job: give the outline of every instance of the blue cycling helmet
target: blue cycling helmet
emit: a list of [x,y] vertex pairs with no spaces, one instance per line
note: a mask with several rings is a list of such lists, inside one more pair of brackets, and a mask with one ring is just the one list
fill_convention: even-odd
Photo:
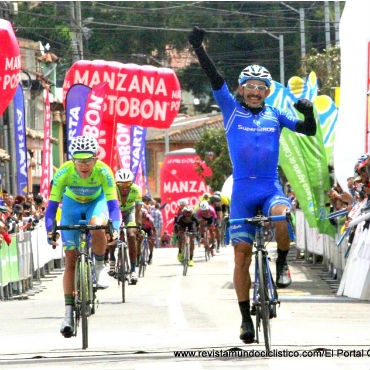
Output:
[[272,80],[270,73],[265,67],[257,65],[250,65],[243,69],[244,70],[240,73],[238,81],[239,85],[243,85],[247,80],[259,80],[264,81],[268,88],[269,88],[271,84]]

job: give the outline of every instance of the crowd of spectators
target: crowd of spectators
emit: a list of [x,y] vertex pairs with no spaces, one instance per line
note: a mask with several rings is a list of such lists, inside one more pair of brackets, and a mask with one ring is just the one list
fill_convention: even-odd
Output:
[[25,196],[23,195],[18,195],[15,197],[10,194],[5,190],[3,190],[3,203],[0,207],[0,243],[4,240],[9,244],[11,241],[10,234],[21,231],[33,230],[39,221],[44,217],[45,211],[45,205],[42,196],[38,195],[34,196],[31,192]]

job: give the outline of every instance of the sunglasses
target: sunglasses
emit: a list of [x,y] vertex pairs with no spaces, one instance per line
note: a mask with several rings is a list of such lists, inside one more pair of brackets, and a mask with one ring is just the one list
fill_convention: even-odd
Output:
[[92,164],[96,159],[96,157],[90,157],[92,158],[80,159],[73,159],[73,162],[76,164]]
[[263,92],[267,91],[268,87],[264,85],[257,85],[250,83],[246,82],[248,83],[243,84],[242,86],[249,90],[256,90],[256,89],[261,92]]
[[134,183],[132,181],[130,182],[118,182],[117,185],[118,187],[127,188],[132,187],[130,186]]

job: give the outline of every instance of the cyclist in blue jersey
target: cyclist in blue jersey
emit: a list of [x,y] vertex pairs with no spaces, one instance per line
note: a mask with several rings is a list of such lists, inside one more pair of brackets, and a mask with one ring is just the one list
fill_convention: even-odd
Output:
[[[233,187],[231,201],[231,219],[254,217],[258,208],[261,207],[265,215],[283,215],[292,206],[284,194],[278,180],[278,162],[280,133],[284,127],[296,132],[311,136],[316,134],[316,123],[311,102],[305,99],[301,99],[295,104],[295,108],[304,115],[305,119],[300,120],[285,112],[264,103],[265,98],[269,95],[272,78],[267,69],[258,65],[247,66],[241,73],[238,80],[238,92],[242,99],[241,103],[231,94],[225,81],[206,52],[202,44],[205,34],[204,30],[194,27],[188,39],[193,48],[202,68],[210,81],[215,99],[222,111],[229,152],[233,168]],[[253,323],[250,314],[249,292],[251,285],[249,269],[251,263],[252,247],[256,228],[247,224],[233,225],[230,229],[230,234],[234,248],[235,265],[234,270],[234,284],[242,317],[242,322],[240,332],[240,339],[247,343],[253,342],[255,333]],[[276,239],[278,244],[276,265],[277,275],[276,279],[278,287],[286,287],[292,284],[286,258],[290,247],[290,242],[286,222],[276,222]]]
[[[62,208],[61,225],[77,225],[83,212],[89,224],[96,225],[103,225],[107,223],[108,217],[112,219],[115,232],[114,240],[118,235],[118,230],[120,223],[120,213],[113,173],[107,165],[96,158],[100,147],[95,138],[88,136],[79,136],[72,139],[70,146],[73,160],[65,162],[56,173],[53,179],[53,184],[45,216],[45,221],[49,244],[57,245],[51,238],[51,230],[59,204],[62,200]],[[70,338],[74,332],[73,315],[74,295],[73,297],[75,265],[77,255],[76,251],[79,233],[78,231],[62,231],[62,238],[65,255],[65,269],[63,279],[63,283],[65,303],[65,314],[60,331],[64,337]],[[93,230],[91,234],[91,245],[95,258],[95,271],[97,288],[104,289],[109,287],[109,277],[104,265],[104,256],[107,245],[105,230]]]

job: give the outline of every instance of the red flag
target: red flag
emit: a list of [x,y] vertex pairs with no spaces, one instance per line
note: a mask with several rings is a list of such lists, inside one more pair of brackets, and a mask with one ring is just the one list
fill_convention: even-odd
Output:
[[42,170],[40,189],[40,193],[43,197],[46,202],[49,200],[50,192],[51,170],[51,150],[50,146],[51,128],[50,104],[49,97],[49,87],[46,88],[45,111],[44,139],[43,147]]

